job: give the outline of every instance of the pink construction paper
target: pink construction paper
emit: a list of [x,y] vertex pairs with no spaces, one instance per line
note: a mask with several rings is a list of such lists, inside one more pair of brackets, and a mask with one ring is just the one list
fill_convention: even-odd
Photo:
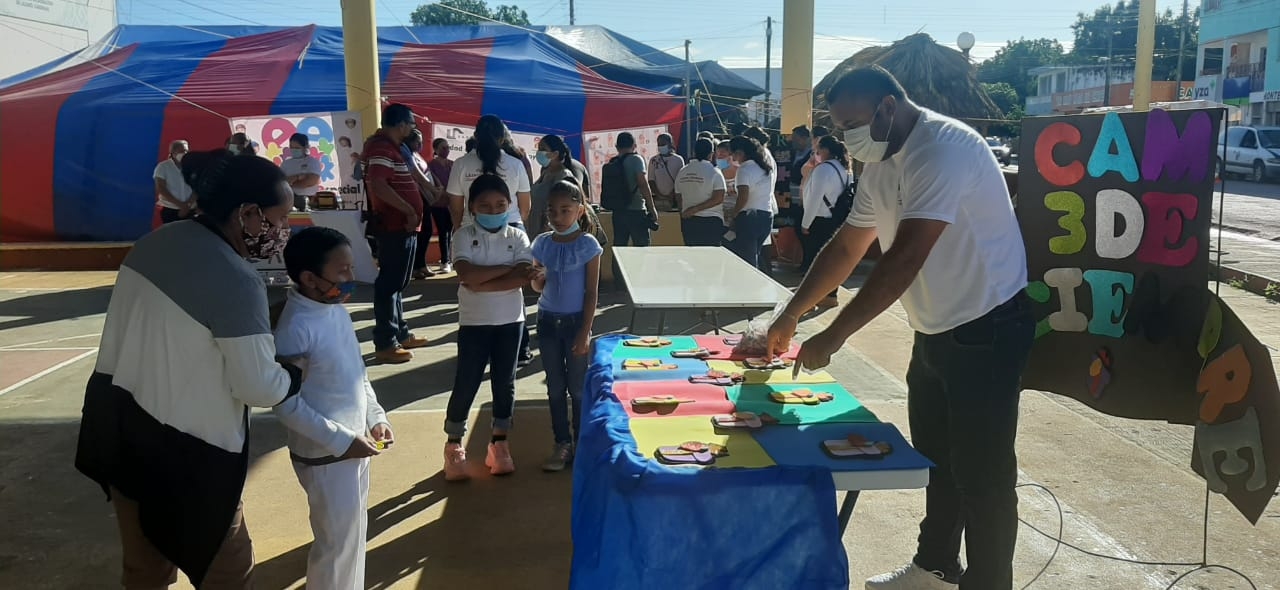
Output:
[[[686,381],[645,381],[615,382],[613,386],[614,393],[619,399],[628,415],[633,418],[657,418],[673,416],[707,416],[734,412],[734,404],[728,400],[724,388],[712,385],[693,384]],[[678,398],[696,400],[690,403],[682,403],[673,408],[663,408],[659,411],[638,412],[631,406],[631,400],[637,398],[668,395]]]

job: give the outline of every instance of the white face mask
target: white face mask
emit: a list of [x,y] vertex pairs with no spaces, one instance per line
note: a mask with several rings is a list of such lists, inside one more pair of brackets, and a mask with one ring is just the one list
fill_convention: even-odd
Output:
[[868,163],[884,161],[889,145],[889,135],[892,129],[893,117],[890,118],[889,129],[886,133],[884,140],[876,140],[871,137],[871,126],[879,112],[880,108],[878,105],[870,123],[845,131],[844,136],[845,143],[849,150],[850,156],[859,161]]

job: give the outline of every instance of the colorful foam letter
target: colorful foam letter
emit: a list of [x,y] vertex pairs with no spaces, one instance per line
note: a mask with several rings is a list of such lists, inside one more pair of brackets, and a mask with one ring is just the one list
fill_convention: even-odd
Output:
[[1163,175],[1164,180],[1192,183],[1202,182],[1210,172],[1211,156],[1216,143],[1213,137],[1213,127],[1209,115],[1202,111],[1193,113],[1187,120],[1186,126],[1180,135],[1171,115],[1164,110],[1155,110],[1150,112],[1147,118],[1142,169],[1143,177],[1148,181],[1156,181]]
[[1082,284],[1083,276],[1082,270],[1078,268],[1055,268],[1045,272],[1045,283],[1057,290],[1061,309],[1050,314],[1048,318],[1049,324],[1053,330],[1061,332],[1084,332],[1088,326],[1088,318],[1078,310],[1075,294],[1075,289]]
[[[1140,243],[1144,232],[1145,224],[1144,212],[1139,201],[1126,191],[1117,189],[1105,189],[1098,193],[1096,199],[1096,247],[1099,257],[1117,260],[1126,258],[1134,254]],[[1116,216],[1123,218],[1124,229],[1122,234],[1116,235]]]
[[1134,278],[1133,274],[1117,271],[1092,269],[1083,273],[1083,279],[1089,283],[1092,292],[1093,312],[1088,325],[1089,332],[1097,335],[1119,338],[1124,336],[1124,320],[1126,296],[1132,295],[1134,288]]
[[[1222,424],[1197,423],[1194,436],[1207,484],[1212,491],[1226,494],[1228,486],[1221,476],[1237,476],[1250,472],[1250,463],[1242,455],[1242,451],[1249,450],[1252,456],[1252,471],[1244,486],[1246,491],[1257,491],[1264,488],[1268,480],[1259,422],[1255,409],[1250,407],[1240,419]],[[1225,456],[1219,466],[1216,456],[1220,453]]]
[[1089,175],[1095,178],[1100,178],[1108,172],[1119,172],[1125,181],[1135,182],[1139,179],[1138,166],[1123,123],[1118,114],[1109,111],[1104,117],[1098,138],[1088,164]]
[[1211,424],[1216,421],[1224,407],[1242,401],[1247,394],[1252,376],[1252,367],[1242,344],[1238,344],[1223,353],[1205,366],[1197,381],[1197,392],[1204,396],[1200,408],[1200,421]]
[[1080,161],[1073,161],[1065,166],[1058,165],[1053,154],[1055,148],[1059,145],[1076,146],[1082,142],[1082,136],[1079,129],[1065,122],[1057,122],[1048,126],[1037,138],[1034,154],[1035,162],[1042,177],[1047,181],[1056,186],[1065,187],[1074,185],[1085,177],[1085,167]]
[[1137,258],[1140,262],[1173,267],[1183,267],[1194,261],[1199,252],[1199,239],[1194,234],[1183,239],[1184,228],[1197,217],[1199,201],[1191,194],[1152,192],[1142,195],[1142,201],[1148,214],[1146,223],[1147,229],[1137,253]]

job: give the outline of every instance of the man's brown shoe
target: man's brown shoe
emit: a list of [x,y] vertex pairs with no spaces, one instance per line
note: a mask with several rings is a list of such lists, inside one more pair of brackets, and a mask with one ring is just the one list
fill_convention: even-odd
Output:
[[410,350],[424,347],[428,345],[429,343],[427,339],[411,335],[409,338],[399,343],[400,347],[406,350]]
[[401,346],[396,346],[376,351],[374,357],[378,362],[386,364],[400,364],[408,362],[413,359],[413,354]]

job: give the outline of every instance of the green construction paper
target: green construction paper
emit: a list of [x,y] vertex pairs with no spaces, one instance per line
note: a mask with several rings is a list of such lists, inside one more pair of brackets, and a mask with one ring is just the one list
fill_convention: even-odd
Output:
[[[729,388],[728,395],[738,411],[747,411],[759,414],[768,414],[779,420],[780,424],[795,425],[802,424],[879,422],[878,418],[854,396],[838,384],[747,384]],[[835,399],[815,405],[795,404],[783,404],[773,401],[769,395],[774,391],[785,392],[804,388],[815,393],[830,393]]]
[[673,359],[671,352],[677,350],[684,350],[698,348],[698,346],[693,338],[689,336],[663,336],[659,338],[671,341],[672,345],[654,348],[625,346],[620,339],[613,352],[614,359],[650,359],[654,358]]

